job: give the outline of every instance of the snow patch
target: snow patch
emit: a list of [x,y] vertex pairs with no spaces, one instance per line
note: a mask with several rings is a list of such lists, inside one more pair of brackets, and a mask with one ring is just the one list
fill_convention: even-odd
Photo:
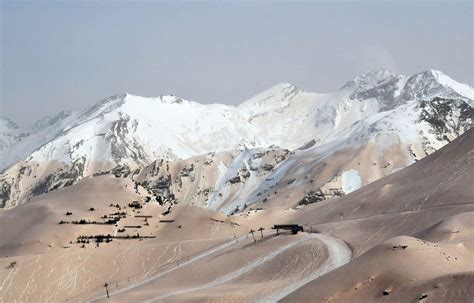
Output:
[[348,194],[358,189],[362,186],[362,180],[360,175],[358,171],[353,169],[349,170],[342,173],[342,188],[345,194]]

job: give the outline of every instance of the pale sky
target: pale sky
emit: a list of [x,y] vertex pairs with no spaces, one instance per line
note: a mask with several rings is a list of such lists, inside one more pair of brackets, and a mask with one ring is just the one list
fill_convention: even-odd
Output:
[[46,115],[53,115],[63,109],[81,109],[111,95],[127,92],[142,96],[155,96],[169,94],[204,103],[238,104],[255,94],[281,82],[292,82],[306,91],[321,92],[335,91],[356,76],[378,68],[388,68],[397,73],[410,74],[432,68],[441,70],[459,82],[474,84],[473,47],[473,1],[447,1],[327,1],[245,1],[194,2],[172,1],[1,1],[1,94],[0,115],[6,116],[23,126]]

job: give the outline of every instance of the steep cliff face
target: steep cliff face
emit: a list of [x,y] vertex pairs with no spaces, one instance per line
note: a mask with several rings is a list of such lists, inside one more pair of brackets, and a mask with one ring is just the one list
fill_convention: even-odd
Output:
[[451,141],[472,127],[472,123],[474,118],[474,112],[471,106],[465,101],[457,99],[448,99],[436,97],[430,101],[421,101],[418,106],[421,110],[419,121],[429,123],[438,140],[444,140]]

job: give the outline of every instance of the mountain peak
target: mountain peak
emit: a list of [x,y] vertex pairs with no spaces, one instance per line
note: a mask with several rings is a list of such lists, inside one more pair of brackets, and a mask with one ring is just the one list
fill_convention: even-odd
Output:
[[395,79],[400,79],[405,76],[398,75],[387,69],[376,69],[369,72],[356,77],[352,80],[347,82],[341,89],[354,89],[358,91],[361,91],[373,89],[375,87],[382,85]]
[[424,79],[428,79],[432,78],[432,79],[436,80],[441,77],[448,77],[446,74],[438,70],[434,69],[428,69],[414,74],[410,77],[421,77]]
[[123,100],[125,102],[137,102],[141,101],[148,102],[159,102],[163,104],[175,104],[173,103],[179,104],[183,103],[184,100],[176,96],[171,94],[165,95],[161,95],[157,97],[153,97],[149,98],[140,96],[133,95],[128,93],[127,92]]
[[382,85],[395,78],[399,78],[400,76],[387,69],[378,69],[370,72],[357,77],[354,79],[354,83],[360,88],[370,89],[377,86]]
[[392,76],[396,74],[391,71],[391,70],[383,68],[378,68],[380,69],[374,69],[360,76],[356,77],[356,79],[372,78],[384,78]]
[[460,83],[454,80],[450,77],[444,73],[438,70],[432,69],[427,70],[410,76],[408,82],[414,83],[417,82],[422,83],[423,87],[430,87],[432,90],[436,87],[442,87],[449,90],[453,96],[451,97],[455,97],[457,96],[463,98],[470,99],[470,100],[474,99],[474,90],[470,85]]
[[257,106],[260,107],[264,106],[265,107],[269,105],[276,104],[277,108],[283,104],[287,104],[289,100],[301,91],[298,87],[293,84],[289,83],[280,83],[252,97],[246,101],[242,103],[239,107],[253,107]]
[[280,83],[275,85],[269,89],[267,90],[282,90],[293,89],[297,89],[296,85],[295,85],[291,83],[286,82],[282,82]]

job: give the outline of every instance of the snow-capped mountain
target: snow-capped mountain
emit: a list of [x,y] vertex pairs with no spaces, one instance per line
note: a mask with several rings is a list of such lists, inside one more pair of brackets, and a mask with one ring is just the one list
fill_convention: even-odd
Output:
[[[2,132],[3,148],[0,152],[2,169],[23,158],[5,170],[1,177],[0,206],[11,207],[25,202],[32,196],[69,185],[84,177],[108,173],[135,178],[155,196],[198,204],[230,212],[241,205],[268,201],[270,189],[283,186],[290,187],[301,185],[291,198],[296,203],[308,195],[328,197],[345,193],[403,167],[441,147],[471,127],[474,90],[469,86],[458,83],[439,71],[430,70],[410,76],[396,75],[384,69],[355,78],[336,92],[323,94],[306,92],[291,84],[279,84],[237,106],[215,104],[205,105],[171,96],[145,98],[127,94],[110,97],[81,112],[64,112],[56,117],[35,123],[23,137],[18,135],[13,126]],[[206,184],[178,189],[182,177],[181,172],[206,154],[216,155],[219,160],[207,164],[202,177],[210,176]],[[324,178],[317,174],[322,172],[317,168],[329,158],[349,150],[353,151]],[[167,174],[156,172],[156,160],[167,165]],[[292,181],[295,175],[314,181],[310,185]],[[145,177],[142,171],[150,171],[149,164],[155,167]],[[354,162],[356,157],[360,167],[356,170]],[[384,163],[375,162],[366,159],[378,159]],[[368,152],[372,157],[364,159]]]
[[0,171],[12,164],[23,159],[46,143],[54,139],[70,127],[73,122],[76,118],[76,113],[69,111],[62,111],[53,117],[48,116],[41,119],[26,127],[20,127],[12,121],[6,118],[0,117],[1,128],[0,137]]

